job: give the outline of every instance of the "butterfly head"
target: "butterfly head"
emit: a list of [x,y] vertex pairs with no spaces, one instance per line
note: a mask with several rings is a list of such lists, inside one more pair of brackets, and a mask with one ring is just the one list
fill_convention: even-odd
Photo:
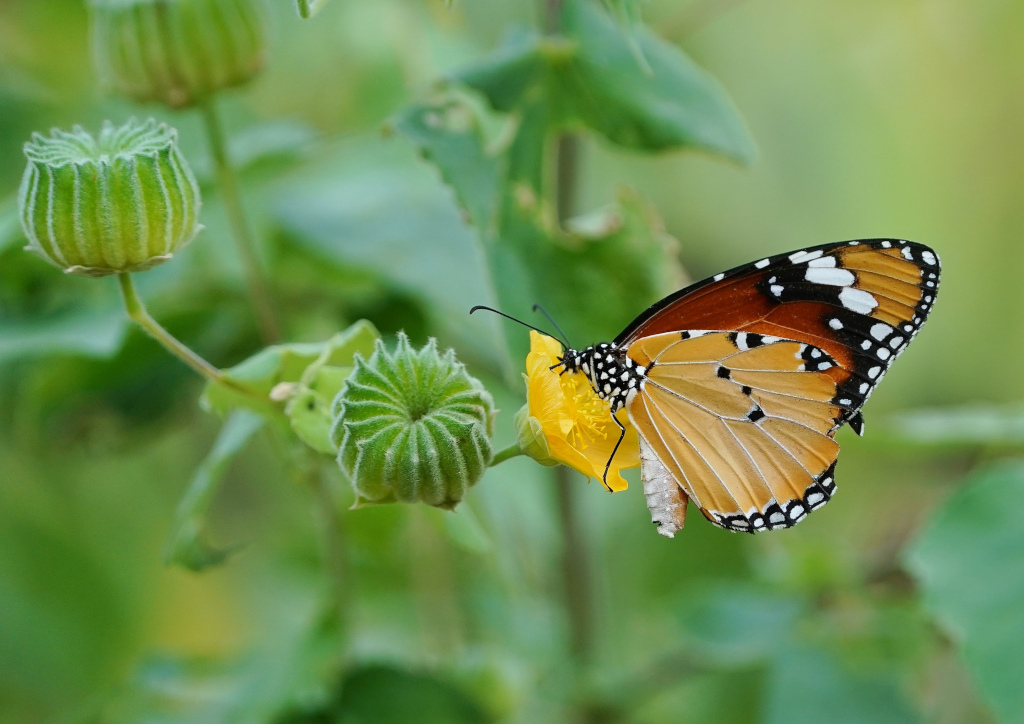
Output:
[[602,343],[579,351],[567,347],[559,359],[560,373],[574,373],[583,374],[599,397],[607,400],[611,403],[613,412],[624,406],[627,402],[631,393],[641,386],[645,370],[636,364],[626,355],[624,350],[610,343]]

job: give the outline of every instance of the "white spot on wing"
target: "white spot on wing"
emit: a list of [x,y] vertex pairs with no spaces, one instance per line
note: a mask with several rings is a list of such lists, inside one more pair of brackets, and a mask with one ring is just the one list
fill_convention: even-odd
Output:
[[780,296],[784,290],[783,286],[779,285],[772,285],[770,288],[771,293],[776,296]]
[[908,260],[913,261],[913,256],[912,249],[908,246],[903,246],[901,250],[902,255]]
[[935,255],[930,251],[923,251],[921,254],[922,258],[927,264],[931,265],[935,265],[937,260]]
[[803,263],[822,256],[823,254],[823,250],[817,250],[813,251],[799,251],[794,253],[789,256],[790,261],[795,264]]
[[819,257],[808,262],[808,267],[825,268],[836,268],[836,257]]
[[832,329],[837,330],[843,329],[843,325],[841,321],[837,318],[831,318],[828,323]]
[[754,266],[757,268],[762,269],[769,265],[770,262],[768,258],[765,258],[755,263]]
[[715,282],[719,281],[723,279],[725,275],[724,273],[720,273],[715,275],[714,274],[713,281],[716,281]]
[[889,325],[880,322],[872,326],[870,330],[870,335],[879,341],[884,341],[887,336],[892,333],[893,329]]
[[842,290],[839,295],[839,299],[843,306],[850,310],[860,314],[870,314],[878,305],[877,300],[869,293],[863,290],[847,287]]
[[854,274],[846,269],[831,268],[809,267],[805,274],[805,278],[808,282],[834,286],[851,286],[856,280]]
[[867,375],[868,373],[869,378],[874,379],[878,376],[881,371],[881,367],[876,366],[869,369]]

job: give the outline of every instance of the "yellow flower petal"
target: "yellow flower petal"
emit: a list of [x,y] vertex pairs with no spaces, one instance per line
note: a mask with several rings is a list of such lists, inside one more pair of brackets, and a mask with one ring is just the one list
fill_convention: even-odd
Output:
[[[553,338],[531,331],[531,350],[526,360],[529,415],[539,421],[554,459],[600,481],[605,476],[605,469],[620,432],[611,415],[609,403],[597,395],[584,375],[577,373],[560,373],[550,368],[557,363],[563,347]],[[607,484],[614,491],[624,490],[628,485],[619,471],[640,465],[637,433],[622,410],[617,416],[626,428],[626,435],[608,469]]]

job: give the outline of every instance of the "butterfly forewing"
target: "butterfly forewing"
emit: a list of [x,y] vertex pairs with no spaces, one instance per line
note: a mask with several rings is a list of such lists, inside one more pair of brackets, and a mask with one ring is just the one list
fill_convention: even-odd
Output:
[[893,239],[876,239],[831,244],[767,258],[712,277],[668,297],[644,312],[615,340],[617,345],[630,348],[644,340],[668,332],[690,329],[736,330],[797,340],[821,349],[836,363],[826,373],[836,385],[830,402],[844,409],[840,422],[852,422],[860,433],[859,410],[896,357],[906,348],[929,314],[939,285],[940,262],[933,250],[921,244]]
[[[647,369],[643,386],[628,405],[629,417],[654,455],[714,524],[732,530],[754,531],[793,526],[812,509],[826,503],[834,489],[833,470],[839,447],[832,438],[846,410],[831,402],[836,393],[836,383],[828,373],[836,363],[826,352],[806,343],[752,333],[716,331],[702,332],[670,332],[640,338],[627,349],[628,356]],[[646,482],[649,469],[642,471]]]

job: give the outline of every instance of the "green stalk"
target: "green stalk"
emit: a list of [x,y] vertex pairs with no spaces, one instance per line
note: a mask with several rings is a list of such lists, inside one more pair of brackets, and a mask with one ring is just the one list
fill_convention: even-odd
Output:
[[234,387],[221,371],[202,358],[174,337],[150,316],[144,304],[137,294],[131,275],[127,272],[118,275],[123,299],[128,316],[154,339],[180,360],[209,381]]
[[238,178],[230,159],[223,127],[213,98],[208,98],[200,106],[212,155],[216,169],[219,190],[226,210],[237,250],[243,264],[249,296],[265,343],[271,344],[281,339],[280,328],[269,287],[257,256],[254,242],[243,207]]
[[513,458],[524,454],[517,442],[495,453],[488,467],[493,467]]
[[[563,581],[565,588],[565,605],[570,627],[570,645],[574,660],[581,671],[592,661],[596,646],[594,583],[590,553],[579,526],[576,496],[578,481],[569,468],[560,465],[556,470],[557,502],[563,537],[562,564]],[[561,225],[574,214],[578,184],[579,148],[577,139],[568,133],[558,137],[554,171],[557,214]],[[556,35],[561,29],[562,0],[545,0],[545,31]],[[580,713],[580,720],[589,721],[593,718],[585,707]]]

